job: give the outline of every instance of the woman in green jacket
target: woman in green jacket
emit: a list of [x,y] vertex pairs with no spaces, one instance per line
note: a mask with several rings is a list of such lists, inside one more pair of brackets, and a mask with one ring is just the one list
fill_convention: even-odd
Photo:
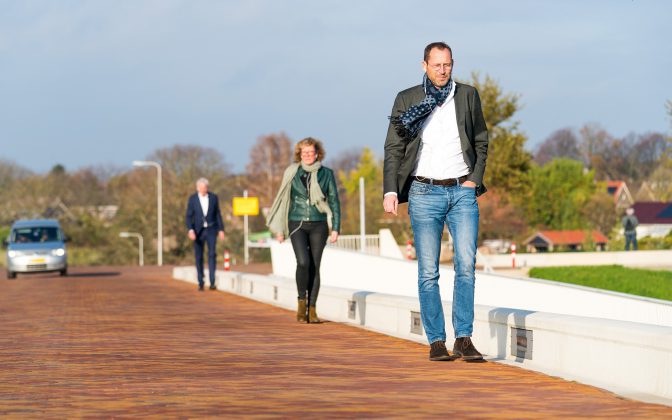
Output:
[[309,137],[297,142],[294,152],[295,163],[286,168],[280,188],[269,213],[267,225],[278,241],[282,242],[289,236],[293,247],[297,262],[296,275],[298,298],[297,321],[301,322],[320,323],[316,311],[316,303],[320,286],[320,262],[328,238],[332,243],[337,241],[340,227],[340,206],[334,174],[332,170],[321,165],[325,155],[324,148],[319,140]]

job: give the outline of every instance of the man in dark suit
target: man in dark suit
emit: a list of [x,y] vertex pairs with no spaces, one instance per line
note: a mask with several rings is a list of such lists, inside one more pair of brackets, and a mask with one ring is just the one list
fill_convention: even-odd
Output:
[[216,262],[216,243],[218,236],[220,240],[224,240],[224,226],[221,214],[217,195],[208,191],[208,180],[204,178],[199,178],[196,183],[197,192],[189,197],[186,215],[186,223],[189,238],[193,241],[194,245],[195,256],[199,287],[200,292],[204,289],[203,251],[206,241],[208,248],[208,262],[209,270],[210,290],[216,290],[215,280]]
[[[479,212],[476,197],[486,191],[483,182],[488,146],[488,135],[478,92],[474,87],[454,81],[452,77],[453,60],[451,47],[442,42],[434,42],[425,48],[422,66],[425,73],[423,84],[404,90],[397,95],[392,110],[385,146],[384,171],[384,210],[396,216],[399,202],[408,202],[418,261],[418,287],[422,321],[430,346],[430,361],[460,359],[470,361],[482,360],[482,356],[476,349],[471,340],[473,329],[474,306],[475,262]],[[447,225],[454,242],[454,260],[455,274],[453,296],[452,321],[455,337],[452,353],[447,350],[445,324],[439,288],[439,258],[444,225]]]

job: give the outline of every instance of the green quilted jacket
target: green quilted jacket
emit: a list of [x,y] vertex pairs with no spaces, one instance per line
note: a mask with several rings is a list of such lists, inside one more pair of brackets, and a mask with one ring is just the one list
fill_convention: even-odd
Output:
[[[318,211],[315,206],[309,204],[308,196],[308,192],[301,180],[301,176],[307,173],[299,166],[297,173],[292,180],[289,215],[289,221],[327,221],[327,215]],[[337,188],[333,171],[327,167],[323,167],[318,170],[317,174],[318,182],[322,191],[325,195],[327,202],[333,214],[332,230],[340,233],[340,205]]]

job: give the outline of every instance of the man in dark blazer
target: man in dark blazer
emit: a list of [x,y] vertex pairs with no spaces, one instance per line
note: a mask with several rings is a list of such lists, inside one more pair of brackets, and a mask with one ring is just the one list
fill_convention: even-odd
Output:
[[[469,361],[483,360],[471,341],[474,313],[475,260],[479,215],[476,197],[486,191],[483,181],[487,155],[488,135],[478,92],[474,87],[454,81],[452,77],[453,60],[451,47],[442,42],[434,42],[425,48],[422,64],[425,73],[423,84],[404,90],[397,95],[392,110],[385,146],[384,171],[384,210],[396,216],[398,203],[408,201],[418,261],[418,287],[422,321],[430,346],[430,361],[461,359]],[[444,224],[453,238],[455,252],[454,261],[455,272],[452,317],[455,340],[452,353],[446,349],[445,322],[439,289],[439,257]]]
[[217,195],[208,191],[208,180],[204,178],[199,178],[196,183],[197,192],[189,197],[186,215],[186,224],[188,231],[188,237],[193,241],[195,254],[199,288],[201,292],[204,288],[203,250],[206,243],[208,247],[208,264],[209,270],[210,290],[216,290],[215,280],[216,262],[216,243],[218,236],[220,240],[224,240],[224,226],[221,214]]

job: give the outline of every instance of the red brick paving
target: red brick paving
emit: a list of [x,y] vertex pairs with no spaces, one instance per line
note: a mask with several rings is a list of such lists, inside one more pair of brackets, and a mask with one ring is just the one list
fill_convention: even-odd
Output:
[[496,363],[427,362],[428,347],[336,323],[317,325],[297,324],[288,311],[219,292],[198,292],[193,285],[171,280],[169,268],[72,268],[73,276],[65,278],[51,275],[20,276],[15,280],[0,279],[0,418],[203,418],[241,417],[276,418],[417,418],[438,417],[475,418],[672,418],[671,407],[626,400],[603,390]]

